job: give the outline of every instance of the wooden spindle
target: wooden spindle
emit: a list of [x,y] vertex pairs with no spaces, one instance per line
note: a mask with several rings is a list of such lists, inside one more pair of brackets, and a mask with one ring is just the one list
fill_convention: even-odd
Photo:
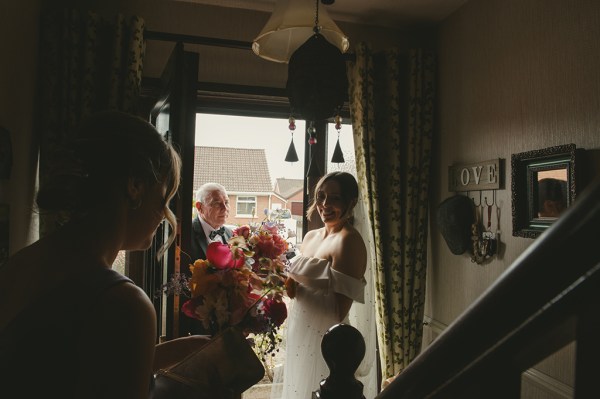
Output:
[[363,395],[363,384],[355,378],[355,373],[361,362],[365,354],[365,342],[360,332],[355,328],[347,324],[342,323],[332,326],[324,335],[321,345],[322,354],[330,372],[329,376],[321,381],[319,389],[313,393],[312,399],[366,399]]

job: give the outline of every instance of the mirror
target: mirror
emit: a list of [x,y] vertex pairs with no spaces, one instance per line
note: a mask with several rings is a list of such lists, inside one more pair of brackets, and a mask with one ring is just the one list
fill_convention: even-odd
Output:
[[576,146],[572,144],[565,145],[511,155],[513,236],[535,238],[553,223],[572,203],[576,195],[575,182]]

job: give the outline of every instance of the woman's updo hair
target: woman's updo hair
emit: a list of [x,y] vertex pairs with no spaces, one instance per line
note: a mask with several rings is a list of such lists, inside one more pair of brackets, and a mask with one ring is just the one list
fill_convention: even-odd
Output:
[[312,220],[311,218],[316,211],[318,199],[318,194],[325,182],[332,180],[338,182],[341,192],[342,199],[346,206],[346,209],[342,217],[348,219],[352,224],[353,218],[353,209],[359,194],[358,185],[356,180],[352,174],[346,172],[336,171],[335,172],[331,172],[322,177],[315,186],[314,195],[306,214],[308,221]]
[[56,153],[47,176],[37,194],[37,204],[40,209],[48,211],[66,211],[71,218],[81,216],[105,206],[109,206],[116,195],[127,195],[126,187],[130,177],[142,180],[149,188],[157,183],[166,184],[167,200],[165,206],[165,216],[175,231],[176,219],[168,207],[168,202],[176,193],[180,180],[181,161],[179,156],[150,123],[139,117],[119,111],[104,111],[90,116],[83,121],[77,130],[73,140],[67,147]]

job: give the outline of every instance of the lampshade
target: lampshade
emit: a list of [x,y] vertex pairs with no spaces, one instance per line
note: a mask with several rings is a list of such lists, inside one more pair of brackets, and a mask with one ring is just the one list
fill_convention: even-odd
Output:
[[292,54],[314,34],[316,7],[318,3],[318,24],[321,28],[320,33],[343,53],[349,49],[349,40],[330,17],[320,1],[312,0],[278,0],[272,15],[260,33],[253,42],[252,47],[255,54],[268,60],[287,64]]

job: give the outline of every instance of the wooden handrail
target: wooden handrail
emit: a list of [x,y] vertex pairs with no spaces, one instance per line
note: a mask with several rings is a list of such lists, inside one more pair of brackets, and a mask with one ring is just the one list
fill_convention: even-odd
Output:
[[594,334],[598,333],[600,317],[591,307],[600,302],[600,179],[589,185],[566,212],[547,230],[459,317],[376,397],[377,399],[470,398],[519,398],[521,373],[569,342],[577,339],[576,398],[589,397],[588,390],[598,397],[600,388],[593,389],[593,354],[598,355],[600,351]]

